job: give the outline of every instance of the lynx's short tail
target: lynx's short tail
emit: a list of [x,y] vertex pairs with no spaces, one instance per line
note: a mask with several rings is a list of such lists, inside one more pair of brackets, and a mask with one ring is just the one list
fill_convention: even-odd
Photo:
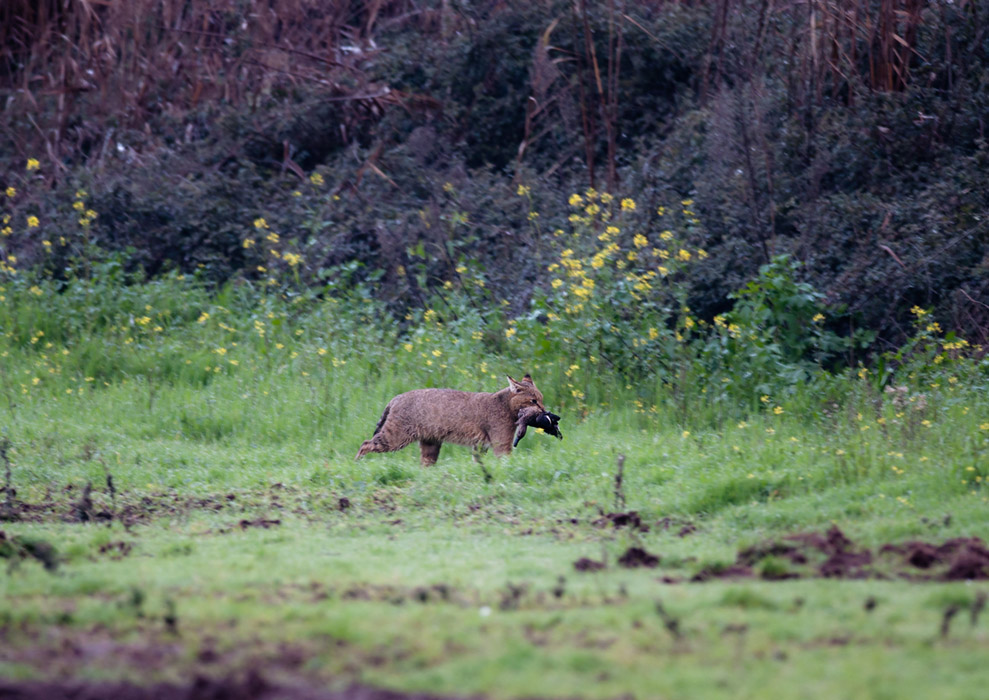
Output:
[[386,421],[390,411],[391,403],[389,403],[385,408],[381,416],[373,433],[372,437],[378,435]]

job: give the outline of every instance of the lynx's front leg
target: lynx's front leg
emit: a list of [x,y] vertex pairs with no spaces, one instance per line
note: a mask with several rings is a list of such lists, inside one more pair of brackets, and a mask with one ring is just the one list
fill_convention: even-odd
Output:
[[483,462],[482,455],[486,452],[487,448],[485,445],[474,445],[472,452],[473,461],[480,467],[486,483],[490,483],[494,480],[492,474],[488,471]]

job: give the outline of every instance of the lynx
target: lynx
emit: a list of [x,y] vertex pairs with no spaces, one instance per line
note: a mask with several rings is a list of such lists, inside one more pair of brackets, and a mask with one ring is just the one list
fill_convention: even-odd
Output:
[[513,448],[513,438],[529,416],[544,415],[543,396],[527,373],[520,382],[510,377],[508,387],[494,393],[462,391],[438,388],[413,390],[396,396],[387,404],[371,439],[363,442],[355,459],[359,459],[370,452],[388,452],[400,450],[415,441],[419,442],[423,467],[435,464],[443,442],[475,447],[475,451],[490,446],[497,456],[508,456]]

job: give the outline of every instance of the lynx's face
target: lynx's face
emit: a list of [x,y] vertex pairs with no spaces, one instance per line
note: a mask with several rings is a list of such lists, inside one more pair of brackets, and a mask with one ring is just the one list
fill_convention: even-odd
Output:
[[509,376],[509,387],[511,392],[510,401],[511,410],[514,414],[525,413],[530,411],[541,412],[545,412],[545,408],[543,404],[543,395],[536,387],[531,377],[527,374],[521,381],[517,381]]

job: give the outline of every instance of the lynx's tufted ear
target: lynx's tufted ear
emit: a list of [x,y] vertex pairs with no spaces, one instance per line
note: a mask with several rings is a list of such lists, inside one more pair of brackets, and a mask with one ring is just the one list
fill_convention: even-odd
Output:
[[529,374],[526,374],[522,381],[516,381],[510,375],[506,375],[509,380],[509,388],[512,393],[517,393],[528,387],[534,387],[534,384]]

